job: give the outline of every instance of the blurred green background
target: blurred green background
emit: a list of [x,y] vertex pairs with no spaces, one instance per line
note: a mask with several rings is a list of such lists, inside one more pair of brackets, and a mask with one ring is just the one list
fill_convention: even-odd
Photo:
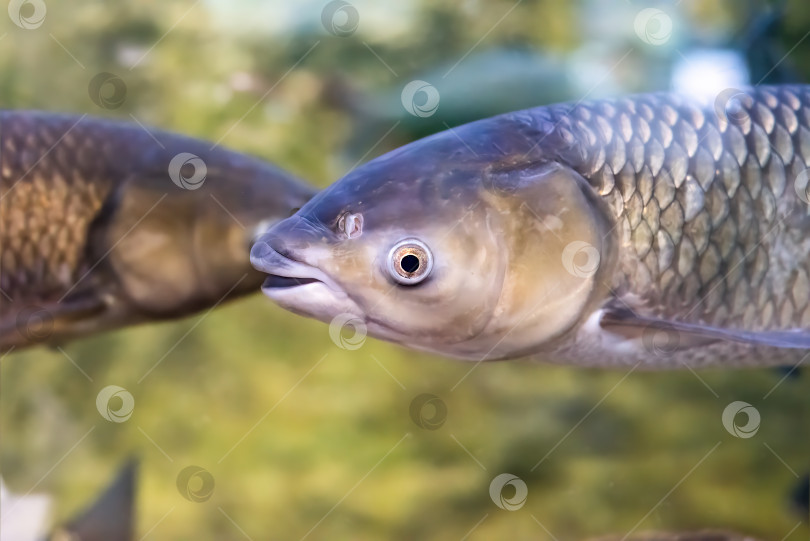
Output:
[[[64,352],[40,348],[7,356],[0,367],[0,470],[12,491],[53,494],[57,520],[69,517],[98,493],[128,456],[141,458],[137,538],[158,539],[573,539],[627,531],[729,528],[774,541],[807,540],[810,532],[791,505],[790,492],[810,465],[810,397],[807,374],[787,378],[773,370],[642,373],[585,370],[526,363],[468,364],[419,355],[370,338],[357,350],[344,350],[331,341],[326,325],[286,313],[258,295],[184,321],[133,328],[65,345]],[[324,1],[139,0],[47,2],[47,16],[41,27],[25,31],[0,16],[0,102],[4,107],[87,113],[140,122],[210,140],[266,158],[322,187],[361,162],[425,134],[480,117],[554,101],[667,88],[706,90],[708,76],[720,77],[714,84],[806,81],[810,75],[810,13],[799,0],[785,4],[786,16],[777,17],[767,3],[716,0],[658,4],[617,1],[353,1],[323,25]],[[434,84],[442,97],[437,113],[423,119],[406,113],[400,98],[401,89],[415,78]],[[761,412],[761,427],[753,438],[735,438],[721,424],[722,410],[734,400],[750,402]],[[122,424],[105,421],[96,409],[96,395],[106,385],[124,386],[136,399],[132,417]],[[528,484],[527,503],[517,511],[500,510],[489,496],[490,480],[507,471]],[[103,110],[88,97],[89,79],[106,70],[126,82],[127,96],[120,108]],[[178,473],[191,464],[206,469],[216,482],[207,501],[189,502],[177,488]],[[414,398],[433,393],[446,407],[446,421],[434,430],[420,427],[409,412]],[[671,21],[670,33],[660,20],[639,34],[638,13],[649,6],[663,9]]]

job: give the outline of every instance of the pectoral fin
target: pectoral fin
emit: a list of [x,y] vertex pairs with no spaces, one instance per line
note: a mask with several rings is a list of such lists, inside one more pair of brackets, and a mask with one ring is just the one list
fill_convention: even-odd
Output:
[[629,340],[639,339],[652,341],[658,333],[666,334],[669,347],[676,349],[685,349],[702,346],[721,341],[743,343],[755,346],[763,346],[794,349],[810,349],[810,332],[802,329],[788,330],[754,331],[715,327],[705,325],[641,316],[626,308],[607,308],[604,312],[599,325],[606,331],[623,337]]

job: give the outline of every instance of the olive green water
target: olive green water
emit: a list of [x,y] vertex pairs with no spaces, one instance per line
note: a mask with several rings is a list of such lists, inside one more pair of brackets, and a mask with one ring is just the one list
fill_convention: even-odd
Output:
[[[798,475],[810,469],[810,375],[785,379],[773,370],[645,373],[605,372],[523,363],[466,364],[417,354],[367,338],[358,349],[342,349],[330,338],[328,326],[286,313],[258,295],[181,322],[139,327],[69,344],[60,352],[41,348],[4,357],[0,371],[0,471],[13,492],[52,493],[58,518],[66,518],[95,496],[128,456],[140,457],[137,532],[148,539],[572,539],[633,531],[726,528],[773,540],[806,540],[810,532],[790,506],[789,495]],[[638,41],[631,24],[637,10],[599,9],[597,3],[521,2],[462,2],[389,4],[354,2],[361,18],[356,34],[334,37],[321,27],[321,3],[245,2],[224,11],[218,2],[124,2],[49,3],[44,25],[24,31],[0,16],[0,95],[4,106],[82,112],[139,121],[209,139],[262,156],[322,186],[359,162],[466,116],[442,117],[442,111],[464,110],[448,91],[434,117],[393,116],[332,106],[346,93],[362,104],[386,101],[397,114],[400,88],[438,64],[475,61],[475,54],[508,45],[569,55],[590,50],[612,75],[595,86],[594,96],[621,82],[620,92],[660,88],[656,73],[686,45],[675,41],[655,50]],[[729,2],[685,2],[675,28],[721,40],[738,32],[747,18]],[[122,77],[128,92],[120,108],[103,110],[88,97],[88,80],[103,70]],[[732,401],[746,401],[758,410],[762,422],[753,437],[736,437],[724,428],[721,415]],[[136,401],[130,419],[117,423],[103,419],[95,397],[107,385],[123,386]],[[507,471],[527,484],[528,496],[519,510],[500,509],[490,496],[490,481]],[[810,27],[810,15],[795,9],[773,41],[788,51]],[[213,489],[196,478],[179,490],[178,474],[190,465],[205,469],[214,480]],[[790,65],[810,66],[806,47],[791,52]],[[490,98],[494,109],[517,108],[501,93]],[[425,392],[437,398],[420,409],[412,405]],[[554,89],[538,89],[538,104]]]

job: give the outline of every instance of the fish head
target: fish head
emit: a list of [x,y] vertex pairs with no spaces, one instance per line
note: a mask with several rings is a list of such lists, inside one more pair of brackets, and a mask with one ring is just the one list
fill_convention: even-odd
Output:
[[[371,161],[324,190],[292,216],[273,226],[251,249],[252,265],[270,275],[263,285],[264,294],[291,311],[331,323],[347,316],[363,321],[370,335],[441,355],[473,360],[505,358],[547,342],[567,330],[583,313],[595,289],[596,277],[587,268],[598,268],[602,246],[599,221],[585,190],[573,172],[553,162],[535,163],[514,152],[503,152],[510,142],[494,145],[477,130],[466,129],[457,134],[444,133],[424,139]],[[572,271],[562,258],[567,246],[574,242],[574,250],[591,246],[583,272]]]
[[[429,196],[412,199],[402,185],[387,183],[370,198],[357,197],[353,186],[345,184],[331,188],[313,205],[304,207],[297,214],[274,227],[254,246],[251,254],[255,267],[271,274],[262,289],[268,296],[290,310],[329,322],[344,313],[362,319],[374,334],[396,341],[406,341],[415,334],[430,342],[464,340],[482,329],[497,300],[498,288],[490,285],[493,276],[503,276],[503,257],[488,257],[498,245],[488,230],[481,231],[476,223],[486,219],[486,209],[475,205],[473,200]],[[468,288],[478,291],[474,299],[467,293]]]

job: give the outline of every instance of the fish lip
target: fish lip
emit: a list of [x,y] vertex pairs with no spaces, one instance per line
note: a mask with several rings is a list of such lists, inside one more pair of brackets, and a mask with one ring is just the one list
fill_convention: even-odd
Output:
[[255,244],[251,250],[251,263],[257,270],[270,274],[262,287],[262,292],[278,305],[295,313],[327,322],[342,314],[350,314],[355,317],[364,318],[364,312],[356,302],[333,280],[317,267],[295,259],[275,249],[265,240]]
[[316,267],[294,259],[278,251],[265,241],[258,241],[251,250],[250,257],[251,265],[258,270],[269,275],[262,286],[262,291],[269,293],[276,290],[291,290],[319,282],[326,286],[335,293],[345,296],[344,290],[339,286],[322,271]]

